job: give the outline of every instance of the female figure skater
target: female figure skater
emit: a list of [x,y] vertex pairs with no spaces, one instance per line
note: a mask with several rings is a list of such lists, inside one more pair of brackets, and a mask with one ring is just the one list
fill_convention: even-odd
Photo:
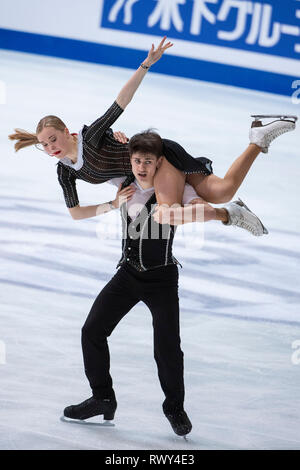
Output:
[[[136,91],[150,67],[162,57],[163,53],[173,45],[170,41],[165,43],[166,37],[164,37],[156,50],[153,44],[146,58],[122,89],[114,102],[104,115],[88,126],[84,126],[78,135],[71,134],[65,124],[57,116],[47,116],[40,120],[35,133],[31,133],[18,129],[9,138],[17,141],[15,145],[16,151],[27,146],[34,145],[40,146],[48,155],[55,157],[59,160],[57,167],[58,179],[63,191],[66,204],[72,217],[76,219],[88,218],[97,215],[97,205],[87,206],[80,206],[76,188],[76,178],[95,184],[103,183],[111,178],[125,176],[131,173],[128,144],[117,142],[114,138],[110,127],[118,118],[132,99]],[[286,119],[280,119],[263,126],[259,120],[260,127],[252,127],[250,133],[250,144],[246,149],[233,163],[224,177],[220,178],[213,174],[210,160],[203,158],[194,159],[176,142],[164,139],[163,153],[164,157],[154,179],[154,186],[158,204],[171,206],[175,204],[181,205],[185,181],[192,185],[200,197],[209,202],[217,204],[230,201],[240,186],[254,161],[261,151],[266,153],[271,142],[278,136],[295,128],[295,121]]]

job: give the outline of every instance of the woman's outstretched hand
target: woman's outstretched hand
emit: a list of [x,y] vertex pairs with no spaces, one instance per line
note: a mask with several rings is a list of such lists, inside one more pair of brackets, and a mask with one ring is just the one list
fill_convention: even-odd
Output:
[[160,43],[156,49],[155,48],[154,44],[152,44],[152,46],[145,61],[143,63],[148,66],[150,66],[157,62],[162,56],[164,52],[168,49],[174,45],[170,41],[165,44],[166,39],[166,35]]
[[170,42],[165,43],[167,37],[164,37],[156,49],[153,43],[152,46],[146,58],[133,75],[121,90],[119,94],[116,99],[117,104],[124,110],[130,102],[146,74],[149,67],[159,60],[167,49],[174,45]]

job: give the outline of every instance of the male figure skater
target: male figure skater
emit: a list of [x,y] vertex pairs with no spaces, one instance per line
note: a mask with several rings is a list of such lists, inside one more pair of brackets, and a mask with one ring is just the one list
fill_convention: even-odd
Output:
[[[184,409],[184,372],[183,353],[180,346],[179,305],[178,292],[178,261],[173,257],[172,246],[175,230],[174,225],[157,223],[153,217],[156,204],[156,199],[153,184],[154,175],[162,159],[162,141],[159,135],[149,131],[131,137],[129,144],[132,169],[132,175],[111,180],[115,185],[120,185],[116,200],[106,204],[117,208],[120,203],[118,194],[128,201],[120,206],[123,225],[123,239],[122,256],[118,265],[119,269],[97,297],[82,329],[82,343],[85,371],[93,393],[92,397],[77,405],[68,406],[64,411],[64,417],[83,420],[103,413],[105,420],[113,420],[117,404],[110,373],[110,359],[107,339],[121,319],[141,300],[149,307],[153,318],[154,340],[154,356],[157,364],[159,380],[165,396],[163,411],[177,435],[184,436],[191,431],[192,425]],[[227,210],[214,208],[205,203],[204,208],[204,220],[220,220],[227,224],[232,218],[248,219],[248,227],[252,224],[258,235],[262,235],[264,227],[256,216],[245,208],[235,203],[230,204]],[[191,186],[187,186],[183,198],[183,204],[202,201]]]

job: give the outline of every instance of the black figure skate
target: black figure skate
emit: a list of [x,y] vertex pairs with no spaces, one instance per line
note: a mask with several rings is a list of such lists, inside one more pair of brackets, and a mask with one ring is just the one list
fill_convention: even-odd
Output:
[[98,415],[104,415],[104,420],[113,420],[115,412],[117,407],[117,403],[115,398],[107,399],[99,399],[92,397],[88,399],[77,405],[73,405],[69,406],[64,409],[64,417],[72,419],[80,420],[84,420]]

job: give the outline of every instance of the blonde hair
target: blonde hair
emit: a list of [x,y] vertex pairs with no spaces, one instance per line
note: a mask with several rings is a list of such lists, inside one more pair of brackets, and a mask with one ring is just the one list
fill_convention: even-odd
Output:
[[50,115],[42,118],[39,122],[36,129],[36,133],[31,133],[26,131],[22,129],[15,129],[15,133],[8,136],[10,140],[15,140],[17,141],[14,146],[16,152],[17,151],[28,146],[35,145],[39,143],[37,136],[45,127],[52,127],[63,132],[66,126],[62,120],[56,116]]

